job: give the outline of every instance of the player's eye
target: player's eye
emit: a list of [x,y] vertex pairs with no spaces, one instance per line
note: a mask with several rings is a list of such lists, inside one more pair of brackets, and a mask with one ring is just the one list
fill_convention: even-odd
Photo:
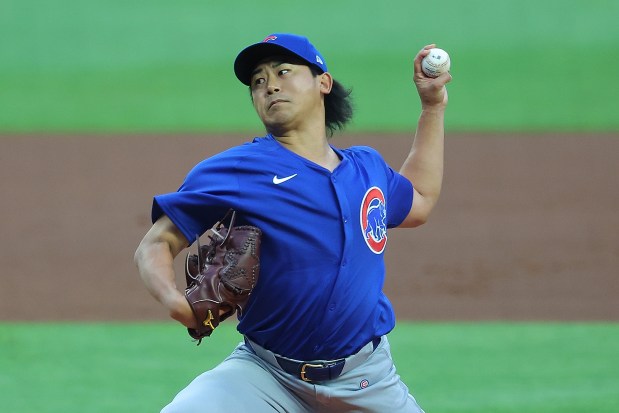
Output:
[[281,69],[279,72],[279,74],[280,76],[285,74],[291,71],[288,69]]
[[263,84],[265,80],[264,78],[255,78],[252,83],[252,84],[256,86],[259,85]]

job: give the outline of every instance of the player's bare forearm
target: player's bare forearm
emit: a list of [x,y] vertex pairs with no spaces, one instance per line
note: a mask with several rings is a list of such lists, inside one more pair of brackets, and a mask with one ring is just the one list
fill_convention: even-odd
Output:
[[175,293],[178,293],[175,283],[175,276],[172,263],[173,259],[168,246],[165,242],[150,242],[146,239],[140,245],[135,255],[135,261],[139,271],[140,276],[149,293],[166,307],[173,306]]
[[413,203],[410,213],[400,226],[405,227],[415,227],[426,222],[430,213],[438,201],[442,186],[444,155],[444,121],[448,98],[447,91],[445,86],[451,79],[451,75],[447,72],[435,78],[426,77],[421,68],[421,61],[435,45],[431,44],[424,47],[415,58],[413,79],[419,95],[422,107],[422,111],[418,121],[417,129],[411,150],[402,167],[400,173],[408,178],[413,184],[415,191]]
[[156,223],[145,236],[136,251],[134,259],[139,271],[140,277],[150,294],[167,308],[171,317],[189,327],[194,326],[195,318],[184,296],[177,288],[175,281],[175,272],[173,266],[174,257],[184,248],[184,237],[180,236],[174,231],[170,231],[168,218],[164,218]]
[[402,226],[414,227],[424,223],[438,200],[442,187],[444,156],[444,107],[437,107],[423,109],[419,119],[417,130],[410,152],[399,172],[408,178],[413,184],[416,191],[413,208]]

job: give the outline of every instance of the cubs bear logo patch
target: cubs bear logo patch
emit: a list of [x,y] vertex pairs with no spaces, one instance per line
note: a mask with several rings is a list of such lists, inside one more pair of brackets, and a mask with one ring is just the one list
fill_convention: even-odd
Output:
[[379,187],[371,187],[365,194],[361,204],[360,213],[360,224],[366,244],[373,253],[378,254],[383,252],[385,248],[387,240],[386,205],[384,195]]

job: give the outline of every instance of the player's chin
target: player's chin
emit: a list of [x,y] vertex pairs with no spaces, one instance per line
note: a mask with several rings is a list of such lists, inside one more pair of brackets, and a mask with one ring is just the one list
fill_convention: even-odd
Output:
[[277,131],[285,130],[287,125],[289,124],[289,117],[282,113],[272,113],[265,116],[261,117],[262,121],[265,126],[267,130],[272,131],[276,130]]

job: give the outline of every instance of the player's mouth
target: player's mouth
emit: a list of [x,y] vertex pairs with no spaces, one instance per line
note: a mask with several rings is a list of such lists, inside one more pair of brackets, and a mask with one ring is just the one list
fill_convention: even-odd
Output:
[[272,101],[268,104],[268,108],[269,110],[273,107],[279,104],[288,101],[281,99],[277,99]]

